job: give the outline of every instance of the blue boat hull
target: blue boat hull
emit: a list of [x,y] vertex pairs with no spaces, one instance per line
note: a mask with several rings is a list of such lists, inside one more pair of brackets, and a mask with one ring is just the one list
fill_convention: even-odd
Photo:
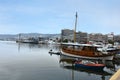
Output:
[[81,64],[75,64],[75,68],[81,68],[91,70],[99,71],[103,70],[104,66],[88,66]]

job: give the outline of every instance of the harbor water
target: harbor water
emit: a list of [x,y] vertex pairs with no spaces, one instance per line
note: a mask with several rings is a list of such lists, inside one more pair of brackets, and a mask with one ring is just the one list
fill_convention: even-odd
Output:
[[75,69],[73,66],[73,64],[69,64],[69,61],[68,64],[66,60],[66,62],[61,60],[61,58],[67,58],[61,55],[52,54],[48,53],[50,49],[51,50],[52,49],[57,51],[58,50],[59,52],[59,45],[51,44],[33,44],[17,43],[13,41],[0,41],[0,80],[109,80],[112,75],[120,68],[120,59],[119,59],[112,61],[106,61],[104,62],[106,66],[105,66],[103,71],[101,72],[91,71],[83,69]]

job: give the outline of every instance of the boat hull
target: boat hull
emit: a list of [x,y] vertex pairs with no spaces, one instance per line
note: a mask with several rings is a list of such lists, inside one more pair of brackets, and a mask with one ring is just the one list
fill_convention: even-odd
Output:
[[111,55],[106,56],[94,57],[83,56],[71,54],[64,52],[61,50],[61,54],[72,57],[78,58],[91,59],[104,60],[113,60],[113,57],[115,56]]
[[75,67],[77,68],[81,68],[91,70],[99,71],[103,70],[104,66],[87,66],[83,64],[77,64],[76,62]]

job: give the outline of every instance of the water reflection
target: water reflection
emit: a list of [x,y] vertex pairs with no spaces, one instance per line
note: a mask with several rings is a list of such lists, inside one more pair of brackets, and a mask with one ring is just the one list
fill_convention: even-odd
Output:
[[[81,72],[79,73],[84,72],[88,74],[93,74],[101,76],[101,80],[105,80],[105,76],[111,76],[112,74],[107,72],[103,70],[99,71],[94,70],[90,70],[79,67],[79,68],[74,66],[74,61],[75,63],[76,58],[68,57],[69,56],[60,55],[60,67],[62,68],[71,70],[72,76],[72,80],[74,80],[74,71]],[[92,59],[92,61],[93,61],[93,60]],[[99,61],[98,60],[98,62],[99,62]]]
[[[95,80],[109,80],[112,74],[120,68],[120,59],[116,59],[112,61],[98,61],[98,63],[102,63],[106,65],[103,71],[97,72],[99,71],[93,71],[80,68],[75,68],[74,65],[75,60],[78,60],[75,58],[62,55],[51,54],[51,55],[48,53],[50,49],[58,51],[60,50],[60,45],[42,44],[30,44],[10,42],[0,42],[0,52],[1,50],[0,57],[0,80],[62,80],[90,80],[88,79]],[[94,60],[90,60],[93,61],[94,63]]]
[[[50,52],[51,57],[52,55],[56,55],[59,56],[59,62],[60,68],[69,70],[71,71],[71,75],[70,76],[72,80],[77,80],[75,79],[76,77],[74,76],[79,74],[79,73],[82,74],[84,73],[89,75],[90,76],[94,76],[92,75],[96,76],[96,75],[100,77],[96,77],[98,78],[94,80],[108,80],[112,74],[116,72],[119,67],[120,63],[119,62],[118,63],[119,59],[115,59],[114,61],[101,61],[101,60],[96,62],[105,64],[105,68],[101,71],[88,70],[81,68],[76,68],[74,65],[75,60],[79,60],[76,58],[66,56],[59,54],[61,55],[57,54],[51,54]],[[36,44],[38,45],[34,44],[28,44],[18,43],[18,51],[21,51],[22,49],[28,47],[26,48],[33,49],[39,49],[44,48],[42,49],[52,50],[50,49],[58,51],[60,50],[60,45],[43,44]],[[89,60],[95,62],[97,61],[95,60]],[[76,73],[77,71],[77,74]]]
[[[60,72],[59,69],[57,58],[58,57],[50,57],[50,54],[49,56],[48,52],[50,48],[54,48],[54,46],[38,44],[25,44],[21,43],[19,44],[15,42],[0,42],[0,80],[58,80],[56,79],[60,77],[59,76],[53,77],[56,73],[56,75],[60,75],[62,74],[56,72]],[[64,78],[63,80],[65,80]]]
[[18,49],[19,49],[27,47],[30,49],[35,48],[39,48],[43,47],[47,48],[49,46],[40,44],[34,44],[22,43],[17,43],[18,45]]
[[17,43],[18,47],[18,51],[20,51],[21,48],[26,48],[26,47],[30,49],[39,48],[41,48],[52,49],[59,50],[60,49],[60,45],[53,44],[55,45],[47,44],[34,44],[22,43]]
[[107,69],[109,69],[112,73],[113,71],[113,73],[117,71],[117,70],[115,66],[116,64],[112,61],[105,61],[104,64],[105,64]]
[[[81,68],[77,68],[74,66],[74,62],[79,59],[77,58],[75,58],[63,55],[59,55],[59,60],[59,64],[61,68],[71,70],[71,79],[74,80],[75,80],[74,77],[75,79],[74,75],[77,75],[73,73],[78,72],[81,74],[82,73],[90,74],[94,74],[91,76],[95,75],[93,76],[99,75],[97,76],[101,76],[100,79],[94,79],[97,80],[108,80],[120,67],[120,58],[115,58],[115,59],[111,61],[107,61],[95,60],[89,60],[95,62],[97,61],[99,63],[105,64],[105,66],[103,70],[101,71],[88,70],[86,69]],[[59,54],[50,54],[53,55],[57,55]]]

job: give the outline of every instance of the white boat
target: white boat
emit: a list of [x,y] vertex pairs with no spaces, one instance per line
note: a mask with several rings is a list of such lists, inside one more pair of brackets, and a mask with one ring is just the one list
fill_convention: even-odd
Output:
[[112,44],[106,44],[108,45],[103,45],[103,46],[98,48],[97,47],[98,51],[105,52],[113,52],[114,54],[118,52],[120,50],[115,46],[112,45]]

